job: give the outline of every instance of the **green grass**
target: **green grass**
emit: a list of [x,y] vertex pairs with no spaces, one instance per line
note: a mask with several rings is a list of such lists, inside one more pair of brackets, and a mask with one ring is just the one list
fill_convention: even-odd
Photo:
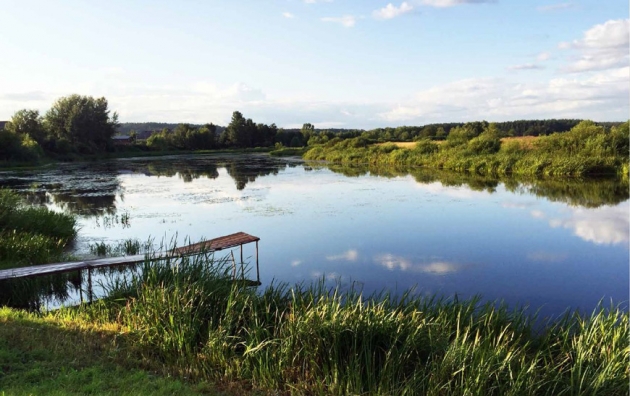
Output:
[[307,148],[303,147],[294,148],[284,147],[282,148],[273,150],[268,153],[272,156],[276,156],[280,157],[285,156],[300,156],[304,154],[307,150]]
[[217,395],[226,393],[218,392],[217,388],[206,383],[191,384],[162,372],[159,365],[144,360],[129,339],[125,329],[112,324],[98,325],[75,319],[70,320],[51,314],[41,316],[7,308],[0,308],[0,395],[85,395],[89,394],[108,395],[179,395],[200,394]]
[[479,300],[448,300],[419,296],[410,291],[398,297],[385,293],[369,296],[350,290],[326,289],[322,284],[290,287],[283,285],[270,286],[258,293],[229,280],[229,266],[203,255],[171,262],[162,261],[140,269],[132,276],[109,283],[109,298],[75,309],[64,309],[48,316],[126,330],[142,361],[159,362],[163,371],[194,382],[237,383],[259,391],[296,394],[495,395],[626,395],[630,378],[629,313],[621,308],[599,306],[590,316],[571,311],[559,320],[535,325],[535,320],[522,310],[511,310],[500,304],[480,304]]
[[43,207],[27,207],[16,193],[7,189],[0,189],[0,268],[8,268],[59,261],[65,257],[64,248],[76,237],[76,219],[71,215],[55,212]]
[[468,136],[463,128],[452,131],[445,143],[439,145],[429,141],[419,141],[414,149],[400,148],[393,144],[379,145],[370,145],[365,139],[357,138],[340,141],[336,139],[328,143],[312,147],[303,157],[309,160],[323,160],[344,164],[367,164],[375,166],[421,166],[487,175],[519,175],[553,177],[609,175],[618,175],[628,179],[628,123],[608,131],[587,120],[579,124],[569,132],[540,137],[530,146],[517,142],[502,143],[490,128],[477,137]]

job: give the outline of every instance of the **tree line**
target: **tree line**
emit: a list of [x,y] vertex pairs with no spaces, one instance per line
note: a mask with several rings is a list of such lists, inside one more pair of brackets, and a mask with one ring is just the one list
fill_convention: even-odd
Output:
[[37,110],[22,109],[16,112],[0,132],[0,160],[9,161],[36,161],[46,154],[53,156],[63,156],[69,154],[93,154],[113,149],[112,139],[119,124],[117,113],[110,113],[107,100],[103,97],[99,98],[77,95],[71,95],[57,100],[42,117]]
[[[25,109],[17,111],[0,132],[0,162],[20,161],[35,162],[44,156],[59,158],[104,153],[119,150],[113,138],[117,134],[127,136],[131,142],[123,150],[206,150],[230,148],[280,147],[302,147],[328,143],[332,140],[361,138],[368,142],[412,141],[457,139],[463,132],[474,137],[491,127],[498,137],[513,136],[539,136],[568,131],[582,121],[575,119],[523,120],[495,123],[480,121],[464,123],[442,123],[419,126],[402,126],[394,128],[356,129],[316,129],[312,123],[306,123],[299,129],[282,129],[273,124],[256,123],[238,111],[234,111],[230,122],[225,128],[211,123],[205,124],[133,123],[119,124],[117,113],[109,111],[107,99],[76,95],[71,95],[57,100],[43,116],[36,110]],[[136,140],[138,133],[135,128],[152,128],[148,138]],[[620,123],[598,123],[607,129]]]

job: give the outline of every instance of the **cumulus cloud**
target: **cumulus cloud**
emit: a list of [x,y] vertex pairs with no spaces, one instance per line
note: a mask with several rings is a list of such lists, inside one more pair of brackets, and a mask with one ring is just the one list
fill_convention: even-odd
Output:
[[352,249],[347,250],[347,251],[337,255],[326,256],[326,259],[330,261],[351,261],[353,262],[357,260],[359,255],[357,250],[353,249]]
[[601,207],[596,209],[572,208],[570,218],[555,218],[550,221],[550,226],[555,227],[561,227],[573,230],[574,234],[584,240],[590,242],[600,245],[628,244],[629,240],[629,222],[628,215],[630,206],[627,202],[613,207]]
[[375,255],[373,259],[375,263],[386,268],[391,271],[398,270],[405,272],[415,272],[432,274],[437,275],[443,275],[456,272],[460,270],[462,266],[458,264],[442,261],[438,261],[427,263],[414,263],[409,259],[404,257],[391,254],[378,254],[380,255]]
[[283,12],[282,15],[286,18],[292,19],[295,18],[295,15],[289,12]]
[[537,10],[541,12],[547,12],[563,10],[570,9],[575,7],[575,4],[570,2],[564,2],[566,3],[562,3],[547,5],[537,7]]
[[453,6],[465,4],[474,4],[491,3],[495,3],[497,0],[421,0],[421,4],[434,7],[441,8],[451,7]]
[[378,117],[389,123],[423,123],[427,120],[434,121],[487,119],[499,121],[518,118],[591,118],[600,119],[605,116],[609,119],[627,119],[629,88],[628,83],[629,67],[603,71],[585,78],[556,78],[544,83],[532,83],[524,84],[500,78],[482,78],[461,80],[437,86],[418,92],[405,103],[396,105],[384,112],[378,113]]
[[630,19],[619,20],[610,20],[602,24],[596,25],[586,31],[581,39],[568,42],[563,42],[558,45],[559,49],[572,50],[577,52],[580,55],[567,66],[562,69],[564,72],[575,73],[616,68],[629,65],[629,58],[628,47],[630,43]]
[[320,19],[324,22],[327,22],[338,23],[345,27],[354,27],[356,23],[356,17],[355,17],[351,15],[345,15],[347,16],[337,17],[325,17]]
[[542,52],[538,54],[536,58],[539,61],[545,61],[549,59],[550,59],[551,55],[549,52]]
[[387,4],[387,6],[373,12],[373,16],[377,19],[391,19],[413,11],[414,7],[407,2],[402,2],[398,8],[391,3]]
[[515,65],[507,67],[507,69],[511,71],[528,70],[538,70],[545,69],[545,67],[541,65],[529,63],[527,64]]

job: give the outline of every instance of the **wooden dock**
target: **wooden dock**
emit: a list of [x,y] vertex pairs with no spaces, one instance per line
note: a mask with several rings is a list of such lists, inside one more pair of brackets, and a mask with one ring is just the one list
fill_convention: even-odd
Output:
[[[177,248],[167,251],[163,254],[153,257],[149,257],[142,254],[129,256],[108,258],[71,262],[47,264],[3,270],[0,270],[0,280],[35,277],[73,271],[87,270],[91,272],[92,269],[135,264],[143,262],[148,259],[153,261],[168,258],[175,258],[202,253],[209,253],[235,247],[240,246],[241,250],[241,269],[244,279],[243,260],[243,245],[254,242],[256,243],[256,269],[257,281],[249,281],[242,279],[251,285],[260,285],[260,279],[258,257],[258,242],[260,238],[239,231],[238,233],[232,234],[182,247]],[[237,265],[232,253],[234,268],[233,275],[236,280],[236,269]]]

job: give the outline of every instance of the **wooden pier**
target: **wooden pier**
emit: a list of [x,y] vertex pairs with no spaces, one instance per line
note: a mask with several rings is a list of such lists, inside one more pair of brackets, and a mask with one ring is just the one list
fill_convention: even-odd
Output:
[[[154,257],[150,257],[143,254],[128,256],[61,263],[47,264],[3,270],[0,270],[0,280],[35,277],[73,271],[87,270],[90,278],[92,269],[135,264],[148,260],[152,261],[169,258],[175,258],[203,253],[210,253],[240,246],[240,253],[242,278],[248,285],[257,286],[261,284],[260,279],[258,255],[258,242],[260,238],[241,232],[236,233],[182,247],[176,248]],[[244,278],[243,245],[256,242],[256,281],[246,280]],[[233,276],[236,280],[237,264],[232,253],[233,267]]]

